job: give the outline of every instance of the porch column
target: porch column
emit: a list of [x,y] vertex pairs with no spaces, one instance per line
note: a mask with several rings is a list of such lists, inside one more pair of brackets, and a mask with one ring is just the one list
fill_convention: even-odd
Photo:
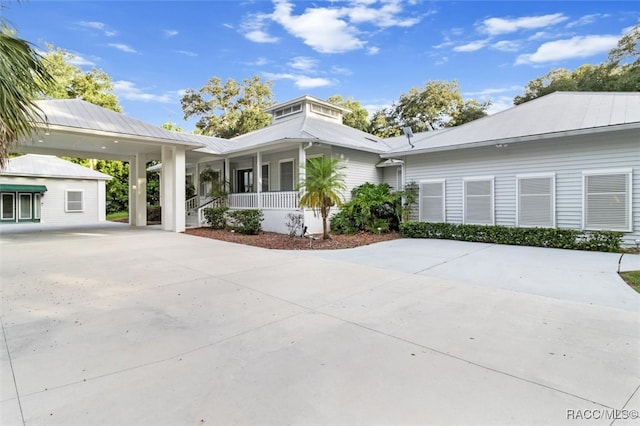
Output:
[[231,188],[230,167],[230,162],[229,158],[225,158],[224,161],[224,185],[229,187],[225,188],[225,189],[230,192],[231,192]]
[[147,194],[146,187],[147,183],[146,176],[146,155],[142,154],[137,154],[131,158],[129,165],[129,223],[133,226],[147,226],[147,207],[146,198]]
[[162,213],[162,229],[175,232],[183,232],[185,228],[185,153],[184,149],[173,147],[162,147],[162,156],[163,172],[161,176],[163,200]]
[[257,189],[256,187],[257,199],[257,208],[260,209],[262,208],[262,195],[261,197],[262,189],[262,154],[259,150],[256,155],[256,183]]
[[195,186],[198,204],[199,206],[200,204],[200,198],[203,194],[200,193],[200,180],[199,176],[200,172],[200,166],[198,162],[196,162],[195,165],[195,175],[193,181],[194,186]]
[[[298,182],[304,182],[305,178],[306,162],[306,147],[304,147],[302,143],[299,146],[299,168],[298,166],[299,171]],[[302,188],[299,195],[302,196],[304,192]],[[294,171],[294,177],[295,175],[295,169]]]

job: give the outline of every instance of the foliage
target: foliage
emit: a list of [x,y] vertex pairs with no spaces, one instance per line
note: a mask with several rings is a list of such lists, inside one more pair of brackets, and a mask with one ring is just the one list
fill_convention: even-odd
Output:
[[273,104],[272,99],[271,82],[262,82],[259,77],[255,76],[239,83],[232,79],[228,79],[223,85],[219,77],[213,77],[199,90],[188,89],[181,99],[181,103],[185,120],[195,116],[199,118],[196,126],[200,134],[229,138],[262,128],[270,124],[271,116],[262,111]]
[[554,69],[542,76],[530,81],[525,88],[525,94],[514,97],[514,104],[518,105],[542,96],[558,91],[612,91],[616,92],[623,91],[640,91],[640,52],[638,48],[640,40],[640,24],[633,28],[619,40],[617,46],[609,52],[607,60],[597,65],[585,64],[572,71],[565,69]]
[[362,131],[368,131],[370,126],[368,119],[368,111],[361,106],[360,102],[355,100],[351,97],[344,99],[339,95],[333,95],[326,100],[333,104],[349,109],[351,112],[344,114],[342,120],[343,124]]
[[[146,171],[147,187],[147,204],[152,205],[160,205],[160,176],[158,172],[152,171]],[[159,162],[154,160],[147,163],[145,168],[149,169],[148,168],[158,164]]]
[[465,241],[512,245],[546,247],[555,248],[613,252],[619,251],[623,234],[619,232],[601,231],[584,233],[580,230],[552,228],[530,228],[442,223],[416,222],[406,222],[401,224],[400,229],[401,236],[405,238],[424,238],[447,239]]
[[640,271],[628,271],[624,272],[620,272],[620,276],[623,278],[626,283],[638,292],[640,293]]
[[309,159],[306,164],[304,181],[299,183],[299,189],[305,191],[299,202],[300,207],[310,207],[316,215],[320,213],[323,225],[323,239],[329,239],[327,221],[331,206],[335,205],[339,207],[342,203],[342,198],[341,191],[346,190],[346,185],[344,184],[345,176],[342,172],[344,168],[339,159],[322,156]]
[[99,106],[118,112],[122,111],[117,97],[113,92],[114,86],[110,77],[103,71],[94,67],[90,70],[85,72],[73,63],[77,56],[62,49],[47,44],[48,51],[43,57],[43,64],[54,79],[52,84],[48,85],[42,94],[45,98],[62,99],[71,99],[78,98]]
[[14,32],[0,19],[0,169],[4,168],[11,149],[21,139],[32,136],[36,131],[32,123],[46,123],[46,118],[33,99],[53,82],[53,78],[43,63],[43,59],[36,51],[29,42],[15,36]]
[[352,234],[362,231],[367,231],[377,233],[398,230],[399,224],[406,212],[405,203],[407,207],[415,201],[415,197],[412,192],[394,192],[387,183],[373,184],[368,182],[357,187],[352,190],[352,199],[343,205],[341,211],[334,215],[331,221],[331,230],[338,234]]
[[196,190],[195,186],[191,181],[190,183],[187,177],[185,177],[185,199],[189,199],[195,196],[196,194]]
[[227,225],[227,213],[229,209],[227,206],[217,206],[219,207],[205,208],[203,211],[206,220],[212,228],[217,229],[225,229]]
[[110,213],[106,215],[106,220],[109,221],[119,221],[124,219],[128,219],[128,211],[119,211],[121,212],[116,212]]
[[111,213],[121,211],[127,211],[128,207],[128,199],[129,183],[128,179],[129,173],[129,164],[120,161],[108,160],[84,159],[80,158],[62,157],[66,160],[100,172],[112,176],[112,179],[106,181],[106,212]]
[[299,233],[302,235],[304,232],[304,216],[301,214],[287,213],[285,225],[287,226],[288,232],[288,236],[291,238],[295,236]]
[[147,207],[147,221],[150,222],[160,222],[162,218],[161,213],[161,206],[157,205],[150,205],[148,206]]
[[262,229],[261,223],[264,217],[262,210],[253,209],[248,210],[240,210],[230,211],[227,215],[232,228],[242,234],[247,235],[257,235]]
[[393,110],[388,108],[383,108],[373,114],[368,131],[370,133],[382,138],[387,138],[402,135],[402,129],[396,121]]

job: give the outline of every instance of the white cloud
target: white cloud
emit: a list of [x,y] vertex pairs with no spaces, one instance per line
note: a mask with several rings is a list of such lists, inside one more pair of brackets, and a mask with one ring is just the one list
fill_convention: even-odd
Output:
[[378,54],[380,50],[380,48],[375,46],[372,46],[367,48],[367,54],[372,56]]
[[166,29],[162,32],[164,32],[165,37],[170,38],[175,36],[179,34],[180,33],[176,30],[170,30]]
[[514,52],[519,50],[520,48],[520,43],[517,41],[502,40],[495,43],[491,46],[494,49],[507,52]]
[[82,66],[94,66],[96,65],[95,60],[99,60],[98,56],[91,59],[85,57],[77,54],[73,53],[71,57],[67,59],[67,62],[73,65],[81,67]]
[[331,69],[331,70],[333,74],[346,75],[352,75],[353,73],[354,72],[350,69],[342,67],[337,66],[333,66]]
[[596,21],[601,18],[605,18],[609,16],[610,15],[597,13],[598,14],[593,14],[585,15],[581,17],[577,20],[569,23],[565,26],[568,28],[571,28],[579,26],[583,26],[588,25]]
[[410,27],[415,25],[421,21],[416,17],[403,17],[397,16],[403,12],[400,1],[392,1],[384,2],[382,8],[376,9],[371,7],[377,2],[356,2],[354,7],[350,7],[344,8],[345,14],[350,18],[351,22],[356,24],[361,23],[371,23],[382,28],[397,26],[400,27]]
[[109,43],[108,46],[112,47],[121,51],[128,53],[138,53],[135,49],[125,44],[119,43]]
[[259,43],[274,43],[280,40],[279,38],[271,35],[266,31],[266,22],[269,18],[269,15],[263,14],[252,14],[242,23],[241,29],[245,32],[244,35],[248,40]]
[[117,35],[117,31],[110,29],[105,23],[97,21],[80,21],[76,24],[85,28],[97,30],[103,32],[104,36],[111,37]]
[[137,87],[134,82],[122,80],[114,81],[114,92],[120,97],[127,100],[147,102],[169,103],[174,102],[179,92],[159,94],[147,93],[142,89]]
[[179,53],[186,56],[193,57],[197,57],[198,55],[196,52],[184,50],[175,50],[176,53]]
[[297,88],[302,89],[309,89],[313,88],[330,86],[335,83],[330,80],[325,78],[315,77],[311,77],[303,75],[294,74],[286,73],[264,73],[265,77],[270,80],[291,80]]
[[453,51],[460,52],[471,52],[479,50],[483,48],[487,45],[488,40],[478,40],[463,45],[457,46],[453,48]]
[[513,97],[504,96],[500,96],[491,100],[491,104],[487,110],[487,114],[490,115],[497,113],[510,108],[514,107],[513,101]]
[[462,94],[466,97],[470,96],[473,97],[486,97],[497,94],[504,93],[521,91],[523,88],[520,86],[508,86],[510,87],[498,88],[489,88],[478,91],[472,92],[465,92]]
[[302,71],[307,72],[315,72],[318,62],[316,59],[308,57],[299,56],[292,59],[288,64],[292,68]]
[[588,35],[586,36],[577,36],[570,39],[552,41],[543,44],[533,53],[520,55],[516,60],[516,65],[523,64],[535,64],[559,61],[567,59],[580,58],[584,58],[607,52],[617,44],[619,37],[611,35]]
[[251,41],[259,43],[275,43],[280,39],[277,37],[271,36],[264,31],[260,30],[254,30],[245,34],[245,37]]
[[547,27],[566,21],[569,18],[560,13],[536,16],[529,16],[517,18],[489,18],[484,20],[480,26],[480,30],[491,35],[496,35],[510,33],[522,30],[528,30]]

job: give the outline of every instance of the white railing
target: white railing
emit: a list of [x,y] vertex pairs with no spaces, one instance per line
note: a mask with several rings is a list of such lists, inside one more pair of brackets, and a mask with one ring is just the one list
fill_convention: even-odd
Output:
[[185,201],[185,211],[187,212],[192,210],[198,207],[199,201],[200,201],[198,196],[194,196]]
[[255,209],[259,208],[264,209],[294,209],[298,208],[298,193],[295,191],[278,191],[280,192],[246,193],[230,194],[228,198],[228,206],[232,209]]

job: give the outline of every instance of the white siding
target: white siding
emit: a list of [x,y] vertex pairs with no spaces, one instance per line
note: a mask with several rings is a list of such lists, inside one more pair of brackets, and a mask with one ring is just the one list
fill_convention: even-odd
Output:
[[446,221],[453,223],[463,223],[463,178],[478,176],[495,176],[495,221],[496,225],[516,226],[516,195],[517,175],[532,173],[555,173],[556,209],[556,227],[582,229],[583,180],[582,171],[601,169],[632,168],[632,189],[633,232],[625,235],[626,244],[632,244],[634,239],[640,238],[640,138],[632,132],[619,132],[520,144],[511,144],[503,148],[490,147],[433,153],[405,157],[406,182],[446,178]]
[[401,190],[402,188],[398,184],[398,172],[401,171],[401,166],[391,166],[387,167],[378,168],[381,170],[381,183],[386,183],[394,190]]
[[[97,223],[105,220],[105,200],[100,198],[105,196],[104,181],[76,179],[34,178],[2,176],[1,182],[8,184],[44,185],[48,188],[41,199],[41,224],[52,225],[77,225]],[[83,190],[84,204],[84,212],[65,212],[65,190]]]
[[375,184],[382,183],[382,172],[375,166],[380,160],[379,155],[371,153],[362,152],[336,147],[334,146],[332,154],[334,158],[340,158],[346,167],[343,171],[346,177],[345,181],[347,188],[344,195],[346,201],[350,200],[352,189],[367,182]]

